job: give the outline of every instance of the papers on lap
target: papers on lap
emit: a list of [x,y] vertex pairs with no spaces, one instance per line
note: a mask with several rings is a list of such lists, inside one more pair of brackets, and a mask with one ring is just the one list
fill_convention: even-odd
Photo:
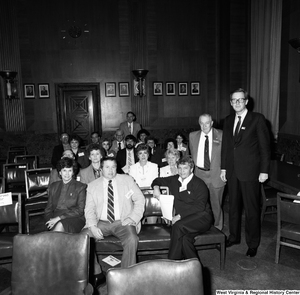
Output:
[[173,210],[174,196],[172,195],[160,195],[160,201],[162,213],[164,218],[168,220],[172,221],[173,215]]

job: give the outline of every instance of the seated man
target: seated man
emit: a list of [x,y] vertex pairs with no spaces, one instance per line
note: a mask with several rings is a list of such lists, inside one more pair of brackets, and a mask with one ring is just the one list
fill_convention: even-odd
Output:
[[154,189],[154,196],[159,199],[160,195],[160,186],[169,186],[170,194],[174,195],[174,201],[175,215],[172,220],[172,226],[170,246],[168,256],[169,259],[178,260],[193,258],[199,258],[196,250],[194,246],[194,237],[209,230],[213,223],[213,217],[209,202],[209,195],[207,186],[202,180],[193,174],[194,161],[188,156],[178,160],[178,175],[176,175],[164,178],[157,178],[153,181],[152,186]]
[[[138,238],[137,233],[139,233],[141,226],[140,220],[143,216],[145,199],[143,194],[130,176],[117,174],[117,164],[115,158],[111,157],[103,157],[101,161],[102,177],[98,178],[94,181],[88,184],[85,212],[86,223],[84,231],[96,239],[104,239],[105,236],[112,235],[120,239],[123,246],[123,252],[121,266],[127,267],[136,263],[136,254],[138,243]],[[103,279],[101,268],[96,259],[95,260],[94,272],[95,276],[95,287],[100,286],[96,283]]]
[[101,144],[94,143],[90,144],[87,151],[88,157],[91,162],[91,163],[87,168],[81,169],[78,175],[80,181],[83,183],[87,184],[101,176],[100,161],[105,155],[105,151],[104,150],[100,145]]
[[116,157],[117,165],[117,172],[120,174],[129,174],[130,166],[138,162],[138,159],[136,155],[134,145],[135,147],[136,142],[136,138],[132,135],[127,135],[125,138],[125,149],[119,150]]
[[71,149],[69,142],[69,136],[66,132],[62,132],[64,133],[61,133],[60,138],[61,144],[58,145],[54,147],[51,160],[52,167],[56,169],[56,166],[58,162],[61,158],[61,156],[64,151],[64,150]]
[[110,152],[111,151],[115,154],[117,154],[118,151],[125,148],[124,133],[122,130],[118,129],[117,129],[114,136],[115,140],[113,140],[112,145],[110,148]]
[[153,163],[157,164],[160,169],[162,166],[162,159],[164,156],[165,151],[156,146],[157,141],[154,136],[149,135],[151,136],[146,137],[145,141],[148,146],[149,146],[150,150],[150,155],[149,160]]

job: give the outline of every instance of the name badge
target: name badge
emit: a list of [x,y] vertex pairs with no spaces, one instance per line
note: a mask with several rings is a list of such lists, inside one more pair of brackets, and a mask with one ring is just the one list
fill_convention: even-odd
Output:
[[77,155],[80,156],[84,156],[84,154],[85,153],[81,152]]
[[182,147],[181,149],[182,151],[186,151],[186,147]]
[[134,193],[132,189],[128,191],[125,196],[128,200],[129,199],[133,196]]
[[163,157],[162,162],[167,162],[167,160],[168,159],[164,158]]
[[13,204],[12,199],[12,193],[10,192],[8,193],[4,193],[0,194],[0,206],[5,206]]

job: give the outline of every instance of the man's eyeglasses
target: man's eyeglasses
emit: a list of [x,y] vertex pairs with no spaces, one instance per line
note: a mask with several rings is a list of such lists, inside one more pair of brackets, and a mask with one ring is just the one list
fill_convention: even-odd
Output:
[[242,98],[238,98],[240,99],[232,99],[230,100],[232,104],[243,103],[244,103],[246,99]]

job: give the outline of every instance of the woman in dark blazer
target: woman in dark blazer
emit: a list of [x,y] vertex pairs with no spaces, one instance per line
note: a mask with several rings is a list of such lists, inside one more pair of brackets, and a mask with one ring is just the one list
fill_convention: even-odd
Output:
[[52,183],[48,189],[48,203],[45,212],[45,219],[48,230],[64,232],[79,233],[85,224],[84,212],[86,196],[86,189],[87,185],[77,181],[74,178],[78,169],[76,161],[74,159],[66,158],[62,158],[57,165],[57,169],[62,178],[62,180]]

